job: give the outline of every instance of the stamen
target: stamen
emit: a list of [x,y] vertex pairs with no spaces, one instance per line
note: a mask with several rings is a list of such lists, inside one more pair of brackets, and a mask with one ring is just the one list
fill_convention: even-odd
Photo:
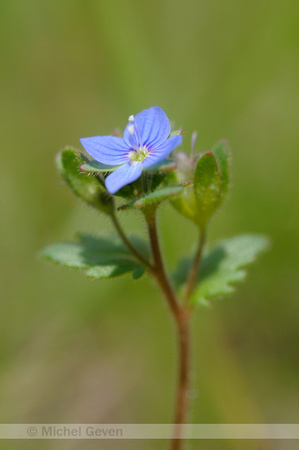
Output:
[[134,128],[137,140],[137,144],[140,150],[141,147],[142,149],[142,145],[141,136],[139,130],[135,122],[134,123]]
[[129,141],[132,147],[132,148],[137,150],[136,144],[135,140],[133,136],[134,136],[134,125],[132,124],[131,123],[128,127],[129,137]]
[[135,122],[135,120],[134,115],[130,115],[128,119],[129,123],[128,128],[129,135],[129,139],[130,143],[134,149],[138,152],[139,152],[142,147],[142,145],[141,136],[138,128]]

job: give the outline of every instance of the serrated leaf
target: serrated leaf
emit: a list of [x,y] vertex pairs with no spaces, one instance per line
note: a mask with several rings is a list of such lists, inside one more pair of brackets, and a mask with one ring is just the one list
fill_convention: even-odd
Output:
[[147,195],[139,198],[127,204],[120,207],[119,209],[123,209],[132,208],[140,209],[150,205],[157,204],[163,201],[176,196],[180,194],[184,191],[185,187],[181,185],[177,186],[172,186],[166,187],[162,189],[154,191]]
[[218,165],[221,177],[221,195],[222,199],[224,199],[227,193],[229,185],[229,149],[227,144],[226,141],[220,141],[220,142],[216,144],[212,151],[216,158]]
[[194,192],[197,208],[197,222],[203,227],[218,207],[220,203],[221,189],[221,179],[219,170],[215,156],[211,152],[207,152],[200,156],[197,162],[194,174]]
[[79,171],[79,167],[86,159],[82,154],[71,148],[66,148],[56,156],[56,164],[59,171],[64,179],[72,189],[74,193],[88,204],[108,214],[110,214],[113,210],[113,200],[109,193],[101,186],[99,182],[94,176],[83,173]]
[[[51,262],[75,269],[81,270],[89,277],[97,279],[103,279],[115,277],[130,272],[134,278],[139,278],[145,272],[146,268],[138,262],[128,249],[124,245],[123,243],[116,239],[107,237],[99,238],[85,234],[78,234],[78,242],[59,243],[51,245],[43,249],[41,253],[41,257]],[[136,238],[133,241],[135,246],[144,254],[148,255],[148,250],[145,243]]]
[[93,160],[86,162],[80,166],[80,170],[83,172],[98,173],[102,173],[111,172],[117,169],[121,165],[106,165],[94,160]]
[[[206,304],[208,300],[221,297],[230,294],[234,291],[234,285],[243,280],[247,274],[244,268],[256,260],[257,255],[266,250],[269,244],[269,240],[265,236],[257,235],[242,235],[229,239],[223,240],[215,247],[203,256],[198,277],[198,284],[192,296],[192,301],[197,304]],[[173,276],[174,281],[177,288],[182,288],[187,279],[192,260],[190,259],[185,259],[180,262],[178,267]]]

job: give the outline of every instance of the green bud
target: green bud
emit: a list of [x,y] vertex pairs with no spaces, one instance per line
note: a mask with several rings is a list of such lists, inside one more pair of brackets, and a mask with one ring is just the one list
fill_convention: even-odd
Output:
[[[188,155],[183,152],[179,152],[175,154],[174,158],[177,165],[177,170],[171,172],[167,180],[172,184],[183,183],[187,181],[193,182],[193,173],[192,160]],[[181,214],[190,220],[195,221],[196,217],[195,216],[196,206],[194,192],[193,188],[189,186],[189,189],[185,189],[181,195],[177,198],[171,199],[171,203],[174,208]]]
[[175,156],[175,160],[177,164],[177,169],[173,174],[172,182],[181,183],[189,181],[193,184],[193,189],[185,190],[180,197],[171,200],[172,205],[183,215],[197,224],[200,228],[204,228],[207,222],[219,207],[225,198],[229,185],[229,152],[228,147],[225,141],[221,141],[213,148],[212,152],[206,152],[193,157],[193,148],[191,157],[182,152],[178,152]]
[[220,204],[221,196],[221,178],[219,168],[215,157],[212,152],[205,152],[199,159],[196,165],[194,176],[194,193],[196,204],[196,221],[202,229],[206,223],[217,209]]
[[221,202],[224,200],[228,191],[230,179],[229,174],[230,154],[230,150],[226,141],[222,140],[222,141],[218,142],[212,150],[212,153],[215,155],[219,169],[221,178]]
[[114,207],[113,198],[100,183],[95,175],[82,172],[79,170],[80,166],[88,161],[84,155],[71,148],[66,148],[56,156],[56,164],[59,171],[62,176],[74,193],[86,203],[106,214],[110,215],[113,213]]

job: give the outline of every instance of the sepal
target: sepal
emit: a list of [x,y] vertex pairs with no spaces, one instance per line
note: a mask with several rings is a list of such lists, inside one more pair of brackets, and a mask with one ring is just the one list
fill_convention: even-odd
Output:
[[229,189],[230,181],[230,163],[231,153],[228,144],[224,139],[216,144],[212,150],[212,152],[215,156],[218,166],[220,174],[221,182],[221,203],[225,198]]
[[220,203],[221,195],[221,177],[218,165],[215,157],[212,152],[205,152],[198,160],[195,168],[194,177],[194,194],[196,206],[195,220],[199,226],[203,229],[210,218],[217,209]]
[[74,193],[86,203],[100,211],[110,215],[113,211],[114,207],[113,198],[100,183],[97,177],[80,172],[79,167],[86,162],[86,157],[82,154],[71,148],[66,148],[56,156],[56,164],[59,171],[62,176]]
[[121,165],[109,165],[103,164],[95,160],[86,160],[80,167],[80,171],[85,172],[98,174],[96,173],[106,173],[111,172],[117,169]]
[[121,210],[134,208],[132,209],[142,209],[153,206],[157,206],[163,201],[167,200],[171,198],[176,197],[183,193],[184,189],[186,189],[186,186],[179,185],[177,186],[169,186],[155,191],[141,197],[129,203],[122,205],[117,209]]
[[171,201],[176,210],[187,218],[193,221],[199,228],[204,229],[207,223],[223,202],[227,194],[230,182],[229,169],[229,162],[230,152],[226,141],[220,141],[211,151],[205,152],[195,156],[190,157],[183,152],[179,152],[174,156],[178,167],[168,179],[172,182],[183,182],[187,180],[192,183],[193,189],[184,192],[184,194],[178,198]]

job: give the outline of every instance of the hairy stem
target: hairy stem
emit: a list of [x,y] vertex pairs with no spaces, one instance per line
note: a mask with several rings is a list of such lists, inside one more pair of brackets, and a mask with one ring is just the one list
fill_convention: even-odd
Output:
[[176,319],[180,314],[180,306],[175,293],[170,283],[166,274],[162,257],[160,249],[158,237],[155,217],[151,218],[147,218],[148,229],[152,253],[154,261],[154,266],[152,270],[152,273],[156,279],[163,293],[174,316]]
[[179,377],[177,395],[177,401],[174,420],[175,427],[173,439],[171,443],[171,450],[182,450],[184,441],[183,434],[183,425],[186,421],[188,412],[188,404],[189,382],[190,360],[190,313],[182,309],[182,313],[180,319],[177,323],[179,336]]
[[119,235],[126,246],[142,264],[150,268],[152,268],[152,266],[148,259],[143,256],[139,251],[130,241],[122,229],[114,213],[111,216],[112,221]]
[[175,429],[173,438],[171,442],[171,450],[182,450],[184,441],[183,436],[183,425],[186,421],[188,406],[189,373],[190,357],[190,334],[189,332],[190,314],[179,302],[167,276],[164,265],[160,249],[155,217],[146,217],[147,221],[151,246],[154,262],[154,266],[151,271],[163,293],[175,320],[178,334],[179,346],[179,375],[177,395],[176,406],[174,418]]
[[185,298],[184,298],[186,306],[188,305],[189,301],[194,289],[197,279],[197,277],[200,266],[205,239],[205,230],[203,229],[201,230],[200,231],[199,242],[197,250],[191,267],[189,273],[186,285],[186,289]]

